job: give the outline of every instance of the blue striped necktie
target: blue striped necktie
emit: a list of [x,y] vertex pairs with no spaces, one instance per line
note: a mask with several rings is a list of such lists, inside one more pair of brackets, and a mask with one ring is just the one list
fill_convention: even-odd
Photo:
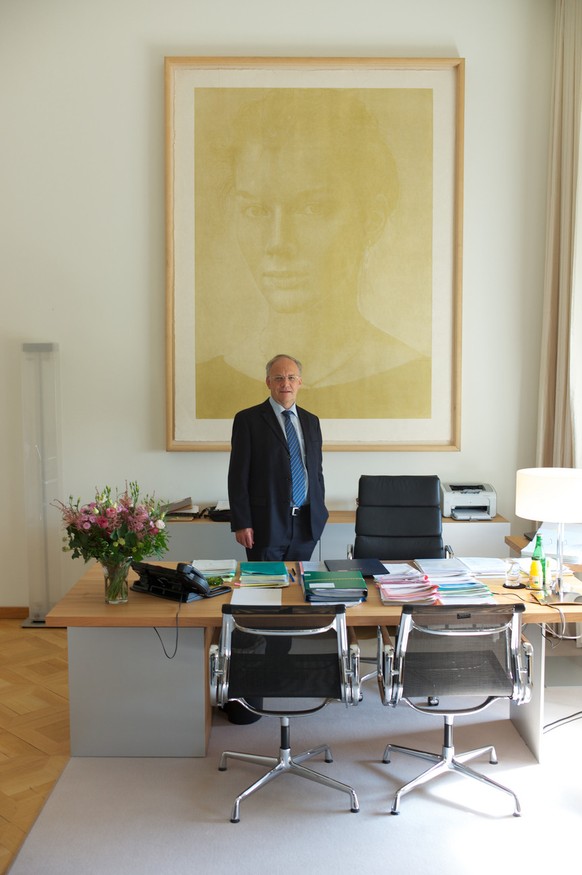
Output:
[[305,500],[306,494],[306,480],[299,441],[296,430],[291,420],[291,411],[285,409],[283,413],[285,424],[286,435],[290,454],[290,461],[292,484],[292,502],[294,506],[302,506]]

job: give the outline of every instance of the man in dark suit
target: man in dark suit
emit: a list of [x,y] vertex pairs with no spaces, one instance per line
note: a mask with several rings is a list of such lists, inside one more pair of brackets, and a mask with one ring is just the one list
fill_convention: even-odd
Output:
[[329,516],[324,501],[324,484],[322,468],[322,437],[319,418],[295,404],[301,384],[301,363],[290,355],[278,354],[266,365],[266,384],[270,391],[270,397],[262,403],[238,412],[234,417],[228,480],[228,488],[231,516],[231,527],[238,543],[245,547],[248,559],[256,561],[281,560],[309,560]]

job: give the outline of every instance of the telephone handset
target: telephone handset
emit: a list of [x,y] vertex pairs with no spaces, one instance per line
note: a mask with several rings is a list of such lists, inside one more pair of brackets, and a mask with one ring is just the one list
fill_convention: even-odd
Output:
[[230,586],[221,586],[211,587],[206,579],[194,566],[184,563],[178,563],[176,570],[146,563],[134,562],[131,567],[138,573],[139,579],[130,587],[133,591],[150,594],[177,601],[188,602],[203,598],[208,598],[232,592]]
[[184,574],[192,588],[193,592],[201,594],[204,597],[211,597],[228,593],[232,591],[232,587],[227,585],[219,586],[211,586],[203,574],[190,564],[178,563],[176,572]]

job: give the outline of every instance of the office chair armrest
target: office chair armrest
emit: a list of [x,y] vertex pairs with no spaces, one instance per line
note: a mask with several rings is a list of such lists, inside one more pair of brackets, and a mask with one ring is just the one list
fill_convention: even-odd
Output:
[[354,547],[353,549],[353,544],[348,544],[347,547],[347,558],[350,560],[354,558],[353,555]]
[[[531,642],[522,634],[521,639],[521,646],[518,655],[518,667],[519,687],[517,695],[514,699],[518,704],[527,704],[531,699],[532,681],[533,649]],[[523,663],[523,657],[525,657],[525,666]]]
[[219,687],[221,689],[224,673],[223,666],[223,662],[220,657],[219,643],[211,643],[208,656],[209,663],[209,689],[210,705],[215,706],[223,703],[220,699]]
[[347,628],[349,649],[346,661],[345,669],[346,685],[346,705],[357,705],[361,698],[360,681],[360,650],[358,640],[355,631],[351,626]]
[[398,680],[398,673],[394,669],[394,644],[387,627],[379,626],[377,638],[378,644],[377,673],[378,684],[381,698],[383,704],[388,705],[395,706],[400,699],[399,690],[400,684],[394,682]]
[[378,645],[384,647],[388,646],[392,648],[392,653],[394,650],[394,643],[390,631],[389,627],[385,626],[377,626],[377,633]]
[[453,549],[450,545],[445,545],[444,548],[444,552],[445,558],[454,558],[455,556]]

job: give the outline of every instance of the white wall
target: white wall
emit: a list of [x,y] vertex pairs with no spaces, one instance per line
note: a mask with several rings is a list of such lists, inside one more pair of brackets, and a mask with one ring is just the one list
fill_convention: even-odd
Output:
[[[285,0],[0,0],[0,114],[2,129],[0,171],[0,295],[0,450],[0,606],[28,605],[28,581],[23,557],[25,544],[19,350],[23,341],[51,341],[59,343],[62,391],[62,493],[89,498],[94,487],[137,479],[145,489],[173,499],[189,493],[202,503],[225,497],[228,454],[167,453],[164,448],[164,198],[163,61],[164,55],[460,56],[466,59],[462,448],[455,453],[329,453],[324,461],[330,507],[354,501],[359,473],[438,473],[444,480],[483,480],[497,487],[499,509],[521,531],[525,525],[513,517],[515,469],[534,463],[536,408],[543,267],[547,145],[553,41],[554,0]],[[82,564],[63,557],[63,593],[82,570]]]

